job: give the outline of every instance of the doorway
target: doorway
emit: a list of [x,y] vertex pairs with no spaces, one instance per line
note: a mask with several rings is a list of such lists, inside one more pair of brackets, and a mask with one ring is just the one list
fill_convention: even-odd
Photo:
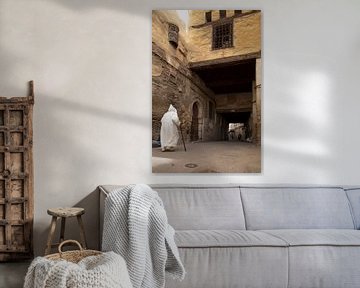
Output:
[[192,115],[191,130],[190,139],[191,141],[195,141],[199,140],[199,106],[197,102],[196,101],[193,105],[192,110]]

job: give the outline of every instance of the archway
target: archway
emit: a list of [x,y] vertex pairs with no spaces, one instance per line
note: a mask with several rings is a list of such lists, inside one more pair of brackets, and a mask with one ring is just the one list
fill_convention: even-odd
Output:
[[193,105],[192,110],[192,115],[191,130],[190,139],[191,141],[195,141],[199,140],[199,106],[197,102],[196,101]]

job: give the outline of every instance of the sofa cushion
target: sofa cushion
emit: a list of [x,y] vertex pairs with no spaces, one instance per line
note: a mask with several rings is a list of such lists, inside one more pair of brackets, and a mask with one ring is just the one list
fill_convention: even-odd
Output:
[[360,246],[360,231],[356,230],[340,229],[310,229],[288,230],[262,230],[262,232],[266,233],[284,241],[290,246],[320,246],[324,245],[339,246]]
[[345,190],[351,205],[352,210],[354,218],[356,229],[360,229],[360,188],[351,188]]
[[324,288],[332,288],[347,287],[355,288],[359,287],[360,279],[360,231],[356,230],[340,229],[335,230],[331,229],[317,229],[313,230],[265,230],[264,232],[283,240],[289,244],[289,288],[315,287]]
[[336,188],[302,187],[298,188],[294,187],[241,187],[241,195],[243,203],[247,229],[252,230],[281,229],[354,229],[354,224],[348,200],[345,191],[341,188]]
[[263,232],[257,231],[231,230],[184,230],[182,231],[176,231],[175,237],[175,241],[178,247],[239,247],[266,246],[278,246],[285,247],[289,245],[286,242],[278,238]]
[[254,288],[287,288],[288,280],[288,247],[211,247],[201,248],[179,248],[179,253],[186,271],[186,275],[183,281],[173,280],[170,276],[166,280],[166,288],[226,288],[230,287],[237,288],[243,287]]
[[293,246],[289,248],[289,288],[302,288],[306,287],[327,288],[337,288],[341,287],[352,288],[360,288],[360,250],[358,246]]
[[156,190],[163,201],[168,218],[169,223],[177,230],[194,230],[198,229],[207,230],[213,230],[220,229],[225,230],[230,229],[241,230],[245,230],[245,224],[240,195],[240,191],[238,187],[208,187],[204,186],[196,187],[192,186],[184,187],[165,187],[152,185],[153,189]]
[[[242,205],[239,186],[230,185],[228,186],[212,185],[211,187],[203,185],[174,185],[158,184],[156,185],[149,185],[158,193],[162,200],[168,217],[168,221],[176,230],[215,229],[223,229],[246,230],[245,225],[244,214],[242,209]],[[100,189],[108,193],[125,186],[117,185],[102,185]]]

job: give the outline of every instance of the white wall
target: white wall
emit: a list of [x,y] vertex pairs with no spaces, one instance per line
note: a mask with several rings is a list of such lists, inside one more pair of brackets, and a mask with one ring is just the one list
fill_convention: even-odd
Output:
[[358,134],[360,98],[359,93],[360,59],[360,1],[356,0],[302,0],[294,1],[286,0],[206,1],[207,8],[254,8],[263,10],[263,172],[258,175],[235,174],[213,175],[152,175],[151,169],[151,9],[164,8],[204,8],[204,1],[173,1],[107,0],[0,0],[0,96],[26,96],[28,80],[34,79],[36,91],[34,144],[35,168],[35,246],[37,253],[42,253],[50,219],[46,212],[47,207],[81,205],[87,208],[86,231],[92,247],[96,242],[96,195],[94,191],[99,184],[156,183],[288,183],[360,185],[360,138]]

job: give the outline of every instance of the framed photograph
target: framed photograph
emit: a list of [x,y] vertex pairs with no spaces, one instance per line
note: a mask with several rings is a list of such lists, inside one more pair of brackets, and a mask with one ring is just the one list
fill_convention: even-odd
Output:
[[152,16],[152,173],[261,173],[261,84],[262,80],[261,37],[261,10],[153,10]]

